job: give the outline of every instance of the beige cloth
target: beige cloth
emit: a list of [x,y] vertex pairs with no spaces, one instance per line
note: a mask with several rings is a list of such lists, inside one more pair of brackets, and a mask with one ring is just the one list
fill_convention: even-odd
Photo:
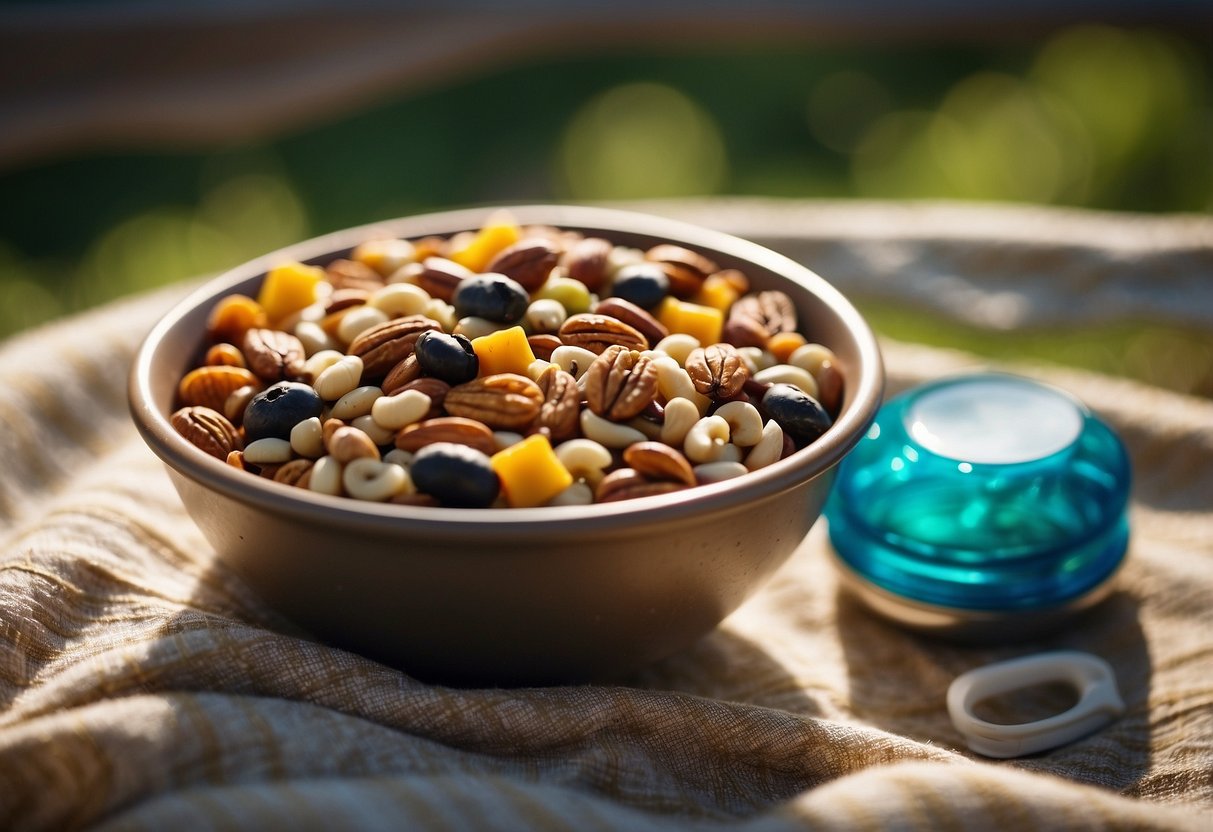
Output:
[[[1213,404],[1114,379],[1052,368],[1017,368],[1072,390],[1115,425],[1130,447],[1135,469],[1131,552],[1115,594],[1092,614],[1051,638],[999,648],[966,648],[931,642],[884,624],[841,593],[825,554],[822,524],[767,586],[702,642],[618,685],[518,690],[454,690],[425,685],[363,658],[275,632],[282,623],[221,565],[185,513],[158,460],[142,445],[125,412],[125,372],[141,334],[182,290],[178,287],[63,322],[0,344],[0,818],[2,829],[665,829],[733,827],[747,829],[1210,829],[1213,802]],[[1018,761],[988,762],[966,752],[945,711],[944,693],[955,675],[991,661],[1056,647],[1090,650],[1114,666],[1128,710],[1116,723],[1072,745]],[[888,342],[884,346],[892,389],[977,363],[969,356]]]

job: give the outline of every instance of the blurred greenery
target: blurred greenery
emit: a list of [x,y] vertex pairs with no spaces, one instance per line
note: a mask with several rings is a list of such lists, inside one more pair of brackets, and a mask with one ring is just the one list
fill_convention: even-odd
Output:
[[[0,337],[126,293],[218,270],[313,234],[364,222],[455,205],[508,201],[629,199],[729,193],[797,197],[935,198],[1023,202],[1151,212],[1213,212],[1213,61],[1206,44],[1173,32],[1081,24],[1036,41],[712,50],[622,51],[524,64],[383,104],[365,112],[261,143],[191,152],[98,153],[0,173]],[[1125,323],[1078,339],[1069,333],[1019,333],[1009,336],[971,331],[869,305],[866,310],[881,331],[930,343],[946,343],[995,355],[1034,353],[1086,367],[1151,379],[1184,391],[1213,395],[1213,359],[1206,334]],[[1185,354],[1185,372],[1159,372],[1158,361],[1179,351]]]

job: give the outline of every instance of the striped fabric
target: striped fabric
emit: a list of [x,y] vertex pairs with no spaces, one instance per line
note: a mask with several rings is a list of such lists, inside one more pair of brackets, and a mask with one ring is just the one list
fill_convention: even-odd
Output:
[[[1213,404],[1113,379],[1044,367],[1014,368],[1070,389],[1113,424],[1129,444],[1136,470],[1131,554],[1114,595],[1093,613],[1053,638],[1001,648],[965,648],[924,641],[873,618],[839,590],[825,554],[821,523],[772,582],[708,638],[619,685],[520,690],[453,690],[424,685],[364,658],[281,634],[286,625],[217,563],[125,412],[125,374],[138,338],[181,291],[179,287],[62,322],[0,345],[0,777],[0,828],[10,830],[106,829],[712,829],[1210,829],[1213,818]],[[1049,648],[1081,649],[1102,656],[1114,666],[1127,708],[1124,717],[1091,737],[1051,752],[1016,761],[990,762],[969,754],[945,714],[944,693],[954,676],[982,664]],[[976,364],[971,357],[905,344],[885,343],[892,389]]]

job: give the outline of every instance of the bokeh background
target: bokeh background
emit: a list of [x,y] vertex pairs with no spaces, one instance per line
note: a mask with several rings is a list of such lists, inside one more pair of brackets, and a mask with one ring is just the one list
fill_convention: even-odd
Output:
[[[836,26],[812,27],[813,3],[757,30],[731,40],[724,18],[703,37],[671,11],[658,35],[631,39],[625,17],[613,37],[581,37],[594,23],[565,26],[488,61],[474,50],[449,49],[442,67],[342,99],[337,89],[305,116],[258,123],[257,130],[209,130],[204,116],[141,135],[137,120],[106,119],[107,105],[123,100],[95,80],[110,71],[115,85],[134,83],[123,71],[148,73],[174,56],[153,54],[127,71],[107,63],[104,40],[165,22],[141,4],[0,4],[0,132],[13,128],[0,142],[0,338],[119,296],[214,272],[316,233],[431,209],[516,201],[589,201],[742,195],[813,199],[950,200],[1054,205],[1122,212],[1213,214],[1213,56],[1205,4],[1104,5],[1128,13],[1099,19],[1041,14],[1046,4],[1027,3],[1040,19],[955,20],[942,1],[923,8],[936,17],[906,28],[824,16]],[[1076,333],[1030,328],[1008,333],[970,329],[856,298],[880,333],[1002,357],[1041,358],[1138,378],[1185,392],[1213,396],[1213,336],[1206,332],[1134,320]],[[241,89],[259,69],[225,73],[227,47],[203,36],[190,70],[213,68],[212,93]],[[459,41],[458,18],[423,18],[400,51]],[[306,53],[316,45],[257,35],[237,49]],[[229,23],[241,11],[221,3],[199,28]],[[254,30],[263,34],[276,15],[294,14],[269,3]],[[354,42],[328,52],[355,63],[361,53]],[[299,77],[299,87],[322,88],[324,75]],[[132,26],[99,16],[124,9]],[[64,96],[78,82],[90,95]],[[50,42],[61,55],[33,47]]]

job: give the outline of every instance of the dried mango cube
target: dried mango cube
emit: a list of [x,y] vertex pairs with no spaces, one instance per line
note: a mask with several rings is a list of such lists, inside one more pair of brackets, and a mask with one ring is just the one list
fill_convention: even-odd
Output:
[[668,295],[658,308],[656,318],[673,333],[682,333],[691,335],[704,345],[720,343],[723,326],[723,311],[714,307],[682,301]]
[[521,326],[515,326],[472,339],[472,346],[479,360],[479,376],[485,376],[506,373],[511,373],[526,376],[530,365],[535,361],[535,356],[527,339],[527,335]]
[[325,272],[322,268],[306,265],[296,262],[288,262],[275,267],[269,271],[261,287],[257,300],[271,323],[275,323],[313,303],[316,299],[317,286],[325,279]]
[[691,300],[695,303],[727,311],[730,307],[741,295],[735,286],[725,277],[719,274],[715,274],[706,278],[699,291]]
[[572,475],[558,459],[547,437],[541,434],[534,434],[517,443],[498,452],[490,458],[491,466],[498,475],[507,501],[513,507],[531,507],[543,505],[574,482]]
[[448,255],[450,259],[477,273],[482,273],[497,254],[521,238],[521,230],[513,218],[505,214],[498,214],[491,218],[463,248],[453,251]]

